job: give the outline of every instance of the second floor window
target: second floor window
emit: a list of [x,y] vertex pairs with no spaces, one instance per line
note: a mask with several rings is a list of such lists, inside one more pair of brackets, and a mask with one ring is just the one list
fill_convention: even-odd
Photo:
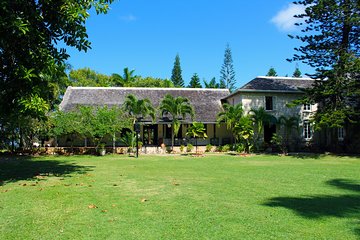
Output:
[[274,110],[273,103],[274,105],[273,98],[272,96],[271,96],[266,96],[265,99],[265,110]]
[[311,111],[311,105],[309,104],[304,104],[303,106],[303,110],[306,111]]

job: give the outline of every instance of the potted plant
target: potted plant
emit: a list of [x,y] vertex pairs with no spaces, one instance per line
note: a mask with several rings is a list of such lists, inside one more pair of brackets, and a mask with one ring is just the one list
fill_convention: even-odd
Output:
[[98,146],[98,154],[101,156],[105,156],[106,152],[105,145],[105,143],[100,143]]

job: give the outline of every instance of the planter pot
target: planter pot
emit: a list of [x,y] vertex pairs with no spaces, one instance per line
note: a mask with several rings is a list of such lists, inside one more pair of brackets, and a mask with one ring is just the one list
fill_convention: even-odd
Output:
[[100,149],[99,152],[100,157],[101,156],[105,156],[106,152],[106,149]]

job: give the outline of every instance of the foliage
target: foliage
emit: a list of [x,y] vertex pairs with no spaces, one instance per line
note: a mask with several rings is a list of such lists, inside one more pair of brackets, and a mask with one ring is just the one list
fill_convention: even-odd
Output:
[[207,137],[206,130],[203,123],[199,122],[193,122],[191,126],[187,129],[187,131],[186,135],[190,135],[191,137],[195,138],[195,139],[196,153],[197,151],[197,138],[201,138],[206,139]]
[[222,145],[221,152],[229,152],[231,149],[231,145],[229,144],[227,144],[223,146]]
[[93,70],[89,68],[80,68],[82,69],[75,70],[71,70],[69,74],[69,84],[70,86],[81,87],[109,87],[114,86],[113,79],[110,77],[106,75],[98,73]]
[[192,76],[188,86],[188,88],[202,88],[202,84],[201,86],[199,75],[198,77],[197,73],[193,73],[195,74]]
[[68,112],[58,111],[53,114],[51,118],[51,121],[53,125],[52,131],[53,135],[58,137],[63,136],[71,136],[72,140],[75,136],[79,136],[88,138],[99,144],[105,136],[119,132],[124,128],[131,128],[131,121],[125,115],[123,111],[114,107],[109,109],[107,106],[94,108],[96,107],[81,106],[74,110]]
[[172,122],[172,148],[173,150],[174,142],[174,137],[178,132],[180,128],[181,124],[180,120],[185,119],[186,115],[190,115],[191,118],[193,118],[195,114],[194,109],[191,104],[188,98],[185,98],[180,96],[175,98],[171,95],[170,94],[166,94],[160,103],[159,109],[161,112],[161,116],[164,117],[169,117]]
[[360,101],[360,87],[359,78],[360,66],[359,53],[360,22],[359,1],[353,0],[329,0],[325,1],[315,0],[307,0],[303,1],[296,1],[296,4],[306,7],[305,13],[296,16],[299,20],[298,25],[303,26],[302,34],[290,37],[298,40],[303,44],[295,50],[299,53],[294,55],[290,61],[301,61],[315,68],[316,72],[312,77],[316,79],[314,86],[306,91],[306,95],[299,103],[319,103],[319,107],[314,118],[316,129],[345,127],[349,123],[359,123]]
[[254,124],[255,131],[254,134],[255,134],[254,139],[254,145],[256,149],[257,150],[258,150],[260,146],[259,145],[261,141],[261,136],[263,136],[263,132],[264,126],[265,124],[269,124],[272,116],[263,108],[265,107],[259,107],[258,109],[252,108],[249,113],[250,116]]
[[180,58],[178,53],[175,58],[175,60],[172,72],[171,80],[173,83],[175,87],[183,87],[185,86],[184,81],[182,77],[182,72],[180,64]]
[[246,116],[242,116],[235,125],[233,130],[236,138],[240,143],[244,144],[245,151],[248,153],[252,151],[253,145],[253,143],[252,145],[254,133],[253,126],[253,122],[250,116],[248,115]]
[[188,143],[186,149],[186,150],[189,154],[190,151],[191,153],[194,148],[194,146],[192,144]]
[[[43,116],[43,110],[52,105],[59,95],[59,90],[63,83],[63,79],[56,76],[63,76],[65,71],[65,62],[69,56],[66,51],[66,47],[74,47],[81,51],[87,51],[90,47],[86,30],[85,23],[90,15],[88,11],[93,8],[99,13],[106,13],[112,0],[86,0],[72,1],[68,0],[60,1],[51,0],[47,1],[29,1],[19,0],[17,1],[2,1],[0,5],[1,12],[0,27],[1,36],[0,47],[0,119],[4,116],[27,114],[31,112],[32,116]],[[63,47],[59,47],[60,41]],[[7,121],[12,119],[7,117]]]
[[272,138],[270,142],[272,144],[276,147],[278,147],[283,154],[287,154],[287,149],[286,145],[282,136],[277,134],[273,134]]
[[220,84],[216,82],[216,78],[215,77],[213,78],[208,82],[205,80],[203,80],[203,81],[205,88],[220,88]]
[[180,152],[183,152],[185,148],[184,144],[183,146],[182,144],[180,147]]
[[148,77],[143,78],[139,76],[137,76],[137,78],[132,82],[128,84],[127,83],[127,87],[146,87],[169,88],[174,87],[174,85],[172,81],[167,79],[162,79],[158,78]]
[[135,149],[136,143],[136,133],[132,131],[126,131],[125,133],[120,139],[128,148],[128,152],[130,153]]
[[229,45],[230,44],[227,44],[224,55],[224,60],[223,64],[221,68],[220,75],[220,84],[221,89],[225,84],[225,88],[229,89],[231,93],[232,92],[235,90],[235,86],[236,82],[232,56],[231,49]]
[[206,146],[206,150],[204,151],[208,152],[212,152],[211,151],[213,147],[211,144],[207,144]]
[[274,67],[271,67],[266,75],[266,76],[270,76],[274,77],[278,76],[276,71]]
[[300,120],[299,116],[290,116],[288,117],[284,116],[280,116],[278,120],[281,126],[282,125],[284,127],[285,133],[285,141],[287,146],[291,145],[290,144],[290,138],[294,130],[295,132],[296,130],[296,134],[299,135],[299,130],[300,130],[299,126]]
[[302,76],[302,74],[299,68],[297,67],[296,67],[294,72],[292,76],[293,77],[297,78],[301,78]]
[[237,104],[234,106],[227,103],[224,103],[223,106],[223,111],[217,114],[217,119],[216,121],[218,125],[223,122],[225,122],[227,129],[232,131],[233,135],[235,134],[234,131],[234,127],[238,120],[242,117],[244,112],[241,103]]
[[154,122],[155,118],[155,110],[150,100],[146,98],[144,99],[137,99],[136,95],[130,94],[125,97],[125,100],[123,105],[124,111],[128,113],[131,116],[134,123],[138,119],[146,118],[147,116],[151,117]]

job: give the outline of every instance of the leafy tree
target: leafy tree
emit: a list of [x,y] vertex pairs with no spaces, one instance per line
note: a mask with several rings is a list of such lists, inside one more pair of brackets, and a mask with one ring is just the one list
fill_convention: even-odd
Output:
[[180,58],[178,53],[175,58],[175,60],[172,72],[171,80],[173,83],[175,87],[183,87],[185,86],[184,81],[182,77],[182,72],[180,64]]
[[220,84],[216,82],[216,78],[215,77],[211,79],[209,83],[204,79],[203,81],[205,86],[205,88],[220,88]]
[[188,128],[186,135],[190,135],[191,137],[195,138],[195,141],[196,153],[198,152],[197,149],[197,138],[203,138],[203,139],[207,138],[206,130],[203,123],[198,122],[194,122],[191,124],[193,125]]
[[137,99],[137,97],[132,94],[130,94],[125,97],[125,100],[123,106],[124,110],[130,115],[133,121],[134,124],[136,122],[134,121],[150,116],[154,122],[155,118],[155,110],[150,100],[146,98],[144,99]]
[[231,93],[232,92],[235,90],[235,82],[236,84],[235,73],[233,63],[231,48],[230,48],[229,44],[227,44],[224,55],[224,60],[223,64],[221,68],[220,75],[220,81],[221,89],[225,84],[225,88],[229,89]]
[[359,123],[360,118],[359,114],[360,110],[360,86],[359,82],[360,64],[359,56],[360,20],[359,1],[355,0],[306,0],[302,1],[296,1],[295,3],[306,7],[305,13],[295,16],[301,21],[297,25],[304,26],[301,35],[293,36],[289,36],[302,42],[301,46],[294,49],[299,53],[294,55],[290,61],[301,61],[315,68],[316,72],[312,77],[316,79],[314,86],[310,89],[306,90],[306,95],[299,103],[319,103],[319,107],[314,117],[315,125],[317,129],[328,128],[337,128],[346,127],[348,123]]
[[294,72],[292,76],[297,78],[301,78],[302,76],[302,74],[299,68],[297,67],[296,67]]
[[[56,75],[60,71],[64,72],[65,61],[69,56],[66,51],[66,46],[74,47],[81,51],[85,51],[90,48],[90,44],[86,30],[85,23],[90,14],[87,12],[94,7],[97,13],[106,13],[112,0],[86,0],[72,1],[68,0],[60,1],[55,0],[43,1],[31,1],[20,0],[16,1],[2,1],[0,5],[1,12],[0,27],[1,36],[0,43],[0,114],[4,116],[23,114],[19,111],[26,109],[26,114],[34,110],[33,115],[43,114],[44,105],[50,106],[57,97],[54,93],[53,89],[59,85],[59,79],[55,78],[47,78],[41,77],[47,75]],[[64,47],[59,47],[58,42],[62,42]],[[32,101],[34,97],[37,101]]]
[[113,79],[110,77],[106,75],[102,74],[100,74],[89,68],[80,68],[82,69],[75,70],[71,70],[69,74],[69,85],[79,87],[109,87],[114,85],[112,81]]
[[191,79],[189,83],[188,88],[202,88],[202,84],[201,86],[199,75],[198,77],[197,73],[194,73],[194,74]]
[[166,94],[162,100],[161,100],[159,108],[162,116],[167,115],[171,116],[172,126],[172,133],[171,137],[172,141],[172,148],[173,150],[174,142],[174,136],[177,135],[181,125],[180,119],[185,119],[186,115],[190,115],[191,118],[193,118],[195,113],[193,108],[188,98],[185,98],[180,96],[175,98],[171,95],[170,94]]
[[255,147],[258,148],[261,140],[261,136],[263,135],[264,125],[270,123],[271,119],[272,116],[263,108],[265,107],[259,107],[258,109],[252,108],[249,113],[252,120],[254,124],[255,130],[255,135],[254,139]]
[[231,130],[234,136],[235,136],[235,134],[234,129],[235,125],[243,115],[244,111],[241,103],[234,105],[234,106],[227,103],[225,103],[223,104],[223,108],[224,110],[222,112],[218,113],[217,118],[217,124],[220,124],[221,122],[225,122],[228,130]]
[[274,77],[278,76],[276,71],[274,67],[271,67],[266,75],[266,76],[270,76]]
[[163,79],[157,78],[147,77],[143,78],[138,76],[135,80],[127,85],[129,87],[148,87],[169,88],[174,87],[174,85],[172,81],[167,79]]

